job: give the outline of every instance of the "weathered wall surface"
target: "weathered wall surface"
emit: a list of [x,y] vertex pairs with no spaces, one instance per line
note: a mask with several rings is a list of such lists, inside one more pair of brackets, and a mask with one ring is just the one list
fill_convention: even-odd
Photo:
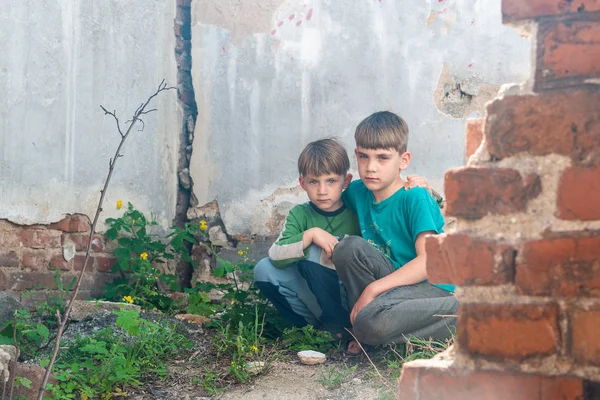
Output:
[[339,136],[352,150],[353,130],[360,120],[376,110],[387,109],[399,113],[407,120],[411,129],[410,147],[414,160],[408,173],[425,174],[439,189],[444,170],[464,164],[464,117],[483,115],[483,104],[494,96],[502,83],[523,81],[528,75],[530,43],[512,30],[500,25],[500,0],[430,0],[338,2],[322,0],[263,0],[252,2],[224,2],[193,0],[192,5],[192,69],[198,113],[190,171],[194,182],[193,190],[200,206],[217,198],[228,233],[270,235],[277,233],[279,223],[291,205],[305,199],[297,187],[296,159],[302,147],[311,140],[325,136]]
[[[151,1],[135,2],[118,0],[103,2],[89,0],[73,1],[48,0],[29,2],[5,0],[0,9],[0,171],[0,217],[21,224],[58,222],[65,213],[80,213],[93,216],[109,161],[120,139],[113,118],[103,115],[100,104],[118,113],[122,124],[129,119],[137,107],[154,92],[163,77],[171,85],[176,85],[175,39],[173,32],[176,1]],[[117,199],[131,202],[145,212],[157,212],[163,227],[169,226],[173,218],[177,188],[176,168],[180,122],[176,91],[163,93],[150,105],[159,111],[145,118],[145,131],[131,134],[116,168],[102,219],[116,213],[114,205]]]

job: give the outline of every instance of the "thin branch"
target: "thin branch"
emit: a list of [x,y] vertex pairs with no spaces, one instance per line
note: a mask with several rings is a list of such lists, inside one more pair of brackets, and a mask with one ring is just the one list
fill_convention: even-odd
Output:
[[109,169],[101,194],[93,221],[90,230],[86,252],[82,267],[69,302],[61,321],[60,313],[56,313],[59,323],[58,331],[51,359],[47,367],[38,392],[38,400],[43,400],[45,389],[47,384],[60,347],[60,341],[71,312],[74,301],[77,297],[87,266],[89,259],[94,235],[108,187],[112,177],[117,160],[122,157],[121,150],[128,136],[150,102],[160,93],[168,90],[175,89],[175,87],[167,87],[164,78],[154,93],[143,103],[137,108],[125,133],[122,132],[117,118],[114,112],[109,112],[102,106],[100,106],[106,114],[113,116],[117,123],[117,128],[121,137],[120,142],[109,164]]
[[122,138],[123,136],[118,117],[116,115],[116,111],[110,112],[105,108],[101,105],[100,106],[101,108],[105,113],[106,116],[107,114],[113,116],[116,122],[117,128],[118,131]]
[[14,360],[11,366],[11,370],[9,373],[9,396],[8,398],[9,400],[13,398],[13,393],[15,384],[16,374],[16,368],[19,356],[20,356],[20,347],[17,341],[17,318],[16,311],[14,315],[13,326],[13,342],[16,350],[15,351],[16,355]]
[[373,367],[381,379],[384,380],[384,379],[382,375],[376,366],[371,359],[366,351],[363,347],[359,340],[356,337],[348,328],[344,328],[354,339],[360,347],[370,363]]

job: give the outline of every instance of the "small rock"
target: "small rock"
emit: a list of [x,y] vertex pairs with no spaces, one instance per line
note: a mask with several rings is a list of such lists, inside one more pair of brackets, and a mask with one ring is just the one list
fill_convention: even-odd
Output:
[[246,370],[251,374],[258,374],[264,370],[265,366],[265,362],[259,361],[253,361],[255,362],[250,362],[246,363]]
[[227,247],[229,245],[228,240],[226,235],[223,231],[221,227],[222,226],[217,225],[217,226],[210,227],[208,232],[209,234],[209,238],[211,243],[215,246]]
[[197,324],[201,325],[211,320],[208,317],[199,315],[191,314],[179,314],[174,317],[192,324]]
[[11,361],[16,362],[17,358],[17,352],[15,346],[5,345],[0,345],[0,385],[7,383],[9,379],[10,375],[10,371]]
[[182,169],[179,173],[179,179],[181,184],[183,188],[188,189],[191,187],[191,179],[190,172],[188,168],[184,168],[186,169]]
[[105,301],[96,301],[74,300],[73,306],[71,312],[70,318],[74,321],[80,321],[93,314],[104,310],[110,312],[121,309],[122,308],[126,310],[136,309],[139,312],[142,308],[138,305],[126,303],[121,303]]
[[297,353],[298,356],[301,362],[306,365],[310,365],[323,364],[326,360],[325,354],[316,351],[310,350],[302,351]]

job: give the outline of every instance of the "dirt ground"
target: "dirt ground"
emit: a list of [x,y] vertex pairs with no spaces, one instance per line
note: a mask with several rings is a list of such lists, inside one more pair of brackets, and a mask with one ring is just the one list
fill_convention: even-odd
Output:
[[369,373],[370,367],[360,362],[354,371],[347,376],[339,387],[328,389],[320,382],[328,373],[329,369],[336,371],[348,371],[348,364],[338,361],[328,361],[325,365],[311,366],[302,365],[297,361],[289,361],[276,361],[270,366],[269,371],[259,376],[251,383],[230,388],[219,395],[211,396],[204,391],[201,386],[189,384],[191,379],[201,368],[192,368],[181,366],[174,369],[171,378],[161,383],[156,383],[140,388],[140,392],[145,392],[129,397],[136,400],[160,399],[169,400],[206,400],[211,399],[234,400],[314,400],[393,399],[391,386],[385,387],[379,380]]

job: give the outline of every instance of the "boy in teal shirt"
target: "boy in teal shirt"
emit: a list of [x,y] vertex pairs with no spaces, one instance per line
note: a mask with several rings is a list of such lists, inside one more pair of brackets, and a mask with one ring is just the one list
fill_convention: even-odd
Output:
[[450,337],[455,327],[455,318],[442,316],[457,315],[458,303],[453,294],[454,287],[450,285],[430,285],[426,280],[425,235],[442,233],[444,221],[437,204],[425,188],[404,189],[407,183],[400,177],[400,172],[408,167],[411,154],[407,152],[408,128],[404,120],[391,112],[378,112],[368,117],[359,124],[355,133],[357,162],[361,180],[352,182],[342,196],[345,205],[357,213],[362,237],[354,236],[343,239],[334,249],[333,262],[348,294],[351,310],[350,317],[354,333],[361,342],[374,345],[405,341],[410,337],[441,340]]

